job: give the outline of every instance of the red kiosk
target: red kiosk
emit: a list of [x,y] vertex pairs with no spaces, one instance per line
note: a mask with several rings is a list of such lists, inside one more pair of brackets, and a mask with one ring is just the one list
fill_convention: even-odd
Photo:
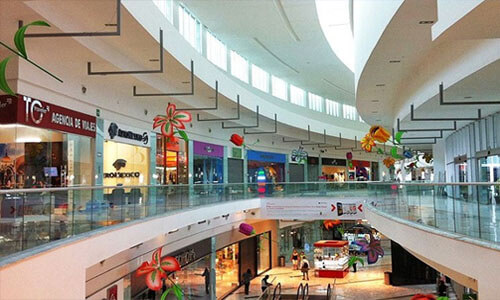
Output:
[[324,240],[314,243],[314,258],[315,274],[317,277],[340,278],[344,278],[349,271],[348,265],[349,257],[348,241],[328,240]]

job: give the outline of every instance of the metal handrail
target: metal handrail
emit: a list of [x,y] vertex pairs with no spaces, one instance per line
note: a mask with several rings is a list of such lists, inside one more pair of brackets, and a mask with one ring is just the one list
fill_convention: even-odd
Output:
[[304,287],[302,283],[300,283],[297,289],[296,298],[296,300],[299,300],[300,299],[299,296],[304,293]]
[[[279,282],[275,287],[273,293],[273,298],[271,299],[276,300],[277,300],[281,299],[281,295],[282,291],[281,287],[281,283]],[[277,295],[277,291],[278,289],[279,293]]]
[[303,300],[306,300],[308,298],[309,292],[309,285],[307,282],[304,286],[302,297]]
[[332,289],[330,283],[329,283],[327,287],[327,289],[326,300],[330,300],[332,293]]

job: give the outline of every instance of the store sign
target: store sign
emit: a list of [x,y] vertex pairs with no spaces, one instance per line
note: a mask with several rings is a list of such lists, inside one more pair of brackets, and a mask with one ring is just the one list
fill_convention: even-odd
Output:
[[202,155],[214,157],[223,157],[224,155],[224,147],[219,145],[211,144],[197,141],[193,141],[193,148],[194,154],[198,155]]
[[339,199],[333,199],[318,197],[302,198],[299,199],[295,198],[263,198],[264,202],[262,210],[262,218],[267,219],[312,220],[337,219],[346,220],[353,220],[364,219],[364,198],[351,197]]
[[326,158],[322,158],[322,165],[340,166],[346,166],[346,160],[344,159],[340,159]]
[[91,137],[95,137],[96,133],[96,118],[92,116],[75,111],[26,96],[20,95],[16,96],[0,96],[0,123],[17,123],[40,128],[50,129],[87,136]]
[[149,131],[113,122],[104,119],[105,139],[110,140],[117,142],[125,143],[139,146],[150,147]]
[[235,158],[241,159],[243,157],[242,154],[242,149],[240,148],[233,147],[232,150],[232,156],[230,157]]
[[181,266],[182,267],[186,266],[207,255],[211,253],[211,239],[206,239],[199,242],[178,250],[172,253],[168,254],[168,256],[172,256],[176,258]]
[[117,159],[113,164],[114,169],[115,168],[116,172],[111,172],[105,173],[103,174],[104,178],[138,178],[141,176],[140,172],[136,171],[137,172],[119,172],[119,170],[126,167],[127,160],[123,159]]
[[319,159],[318,157],[314,157],[308,156],[307,161],[308,164],[311,165],[318,165],[319,163]]
[[286,155],[277,153],[250,150],[248,151],[247,152],[247,159],[250,161],[275,162],[276,163],[285,163],[286,161]]

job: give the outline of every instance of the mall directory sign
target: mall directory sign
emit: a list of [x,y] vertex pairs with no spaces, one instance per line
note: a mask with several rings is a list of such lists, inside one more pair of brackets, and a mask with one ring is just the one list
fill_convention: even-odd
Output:
[[27,96],[19,95],[16,96],[4,95],[0,97],[0,124],[21,124],[34,127],[56,130],[95,138],[96,134],[96,117],[69,109]]

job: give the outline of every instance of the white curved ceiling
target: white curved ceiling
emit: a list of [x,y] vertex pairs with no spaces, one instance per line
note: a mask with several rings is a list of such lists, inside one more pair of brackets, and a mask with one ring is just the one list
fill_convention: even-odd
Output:
[[184,0],[183,4],[212,32],[230,48],[246,58],[251,62],[271,73],[305,90],[333,100],[354,105],[354,74],[333,52],[323,33],[318,17],[314,0],[296,0],[292,1],[276,0],[268,0],[236,1],[224,0],[218,1],[216,6],[212,1],[194,0]]

